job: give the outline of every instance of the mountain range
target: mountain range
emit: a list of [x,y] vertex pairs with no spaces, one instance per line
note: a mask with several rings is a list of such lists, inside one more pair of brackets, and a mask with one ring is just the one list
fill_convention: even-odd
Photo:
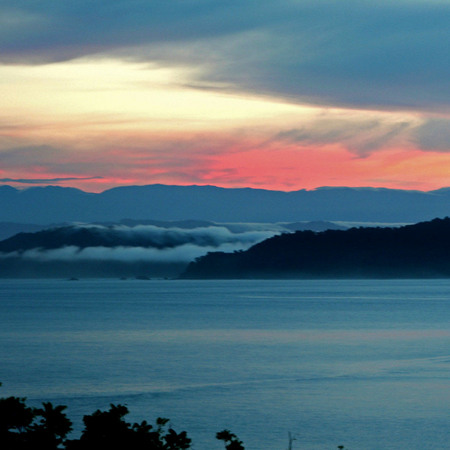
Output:
[[223,188],[212,186],[175,186],[155,184],[154,185],[117,187],[100,193],[89,193],[77,189],[52,186],[31,188],[20,190],[7,185],[0,186],[0,222],[13,222],[42,225],[56,223],[112,221],[117,222],[123,219],[141,220],[150,219],[165,221],[177,221],[191,219],[218,222],[265,222],[338,221],[400,223],[412,223],[448,215],[450,210],[450,187],[428,192],[379,188],[324,187],[311,190],[301,190],[289,192],[246,188]]
[[[370,252],[363,259],[354,248],[348,250],[339,239],[349,239],[364,252],[366,240],[378,239],[380,231],[355,231],[362,227],[387,227],[384,236],[396,236],[392,241],[380,241],[377,245],[395,248],[397,241],[396,227],[449,215],[450,207],[450,188],[428,192],[367,188],[323,188],[290,192],[255,189],[228,189],[211,186],[183,186],[149,185],[114,188],[95,195],[77,189],[49,186],[19,190],[9,186],[0,186],[0,277],[133,277],[138,276],[159,277],[178,277],[188,266],[185,277],[235,277],[237,273],[227,267],[242,267],[242,276],[248,276],[265,261],[270,265],[256,275],[277,273],[268,261],[278,261],[286,276],[289,272],[310,276],[339,276],[338,267],[356,276],[365,276],[348,265],[344,257],[337,259],[333,248],[340,249],[343,255],[353,255],[356,261],[366,261]],[[310,247],[317,253],[305,259],[316,262],[307,270],[290,267],[284,255],[294,255],[290,249],[301,248],[301,252]],[[261,261],[252,260],[252,255],[266,248],[273,249],[260,255]],[[327,261],[335,261],[335,268],[323,269]],[[321,269],[317,273],[311,268],[315,265]],[[319,240],[329,243],[317,247]],[[424,238],[417,233],[417,242]],[[391,262],[383,260],[387,268]]]

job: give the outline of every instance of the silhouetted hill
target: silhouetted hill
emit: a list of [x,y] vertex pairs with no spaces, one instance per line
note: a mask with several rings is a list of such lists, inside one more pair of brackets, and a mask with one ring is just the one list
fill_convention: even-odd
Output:
[[446,216],[450,210],[450,189],[442,189],[429,192],[398,190],[379,188],[319,188],[311,191],[303,190],[288,192],[246,188],[240,189],[228,189],[211,186],[172,186],[156,185],[119,187],[105,191],[99,194],[87,193],[77,189],[48,186],[18,190],[8,186],[0,186],[0,221],[42,224],[73,222],[117,222],[125,218],[133,220],[153,219],[163,221],[181,221],[189,219],[218,222],[272,222],[330,221],[379,222],[394,222],[411,223]]
[[396,228],[353,228],[345,231],[331,230],[321,232],[303,231],[275,236],[255,245],[246,251],[231,253],[209,253],[189,265],[182,278],[356,278],[377,278],[450,277],[450,218],[444,218]]
[[0,241],[8,238],[12,236],[21,232],[37,232],[47,227],[44,225],[40,225],[27,223],[27,224],[22,223],[8,222],[0,222]]

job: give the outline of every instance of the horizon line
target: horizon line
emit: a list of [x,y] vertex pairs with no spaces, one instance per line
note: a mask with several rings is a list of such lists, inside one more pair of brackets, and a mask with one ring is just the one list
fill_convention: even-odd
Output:
[[[30,186],[13,186],[7,183],[0,183],[0,188],[8,187],[18,191],[24,191],[32,189],[54,188],[67,189],[73,189],[90,194],[99,194],[116,189],[129,188],[142,188],[154,186],[173,187],[182,187],[191,188],[195,187],[202,188],[213,188],[227,190],[254,190],[274,192],[291,193],[299,192],[303,191],[307,192],[311,192],[319,190],[334,189],[369,190],[380,190],[414,192],[430,193],[446,189],[450,189],[450,186],[445,186],[435,189],[426,190],[402,188],[393,188],[382,186],[368,186],[324,185],[313,188],[303,188],[291,190],[260,188],[247,186],[233,187],[227,187],[210,184],[171,184],[159,183],[120,185],[114,186],[97,192],[86,190],[72,186],[61,186],[57,184],[46,184],[31,180],[17,180],[9,179],[8,181],[12,183],[17,183],[30,184]],[[88,178],[82,178],[81,180],[92,179],[98,179],[102,177],[92,177]],[[80,180],[79,178],[70,178],[70,180]],[[58,179],[48,180],[55,181]]]

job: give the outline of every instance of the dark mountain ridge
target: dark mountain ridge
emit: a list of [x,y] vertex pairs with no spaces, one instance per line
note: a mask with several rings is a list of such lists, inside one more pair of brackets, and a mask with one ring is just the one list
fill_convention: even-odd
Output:
[[301,190],[289,192],[247,188],[231,189],[208,186],[174,186],[155,184],[154,185],[117,187],[98,194],[89,193],[76,189],[51,186],[18,190],[6,185],[0,187],[0,221],[9,222],[42,224],[72,222],[117,222],[125,218],[135,220],[150,219],[168,221],[176,221],[190,219],[219,222],[287,222],[310,221],[394,222],[411,223],[448,215],[450,210],[450,189],[446,188],[428,192],[374,188],[325,187],[312,190]]
[[352,228],[348,230],[330,230],[321,232],[303,231],[275,236],[255,245],[246,251],[231,253],[210,253],[191,263],[181,277],[194,279],[269,278],[411,278],[450,277],[450,217],[396,228]]

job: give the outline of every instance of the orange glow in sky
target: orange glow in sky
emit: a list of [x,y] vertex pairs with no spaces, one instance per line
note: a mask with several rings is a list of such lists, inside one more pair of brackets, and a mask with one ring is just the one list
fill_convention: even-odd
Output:
[[163,183],[168,184],[209,184],[226,187],[251,187],[285,190],[310,189],[322,186],[369,186],[429,190],[450,185],[450,154],[441,149],[425,148],[418,137],[425,120],[415,111],[382,111],[325,107],[289,102],[269,97],[195,88],[190,85],[192,70],[121,61],[110,59],[87,59],[35,66],[0,66],[0,176],[5,183],[20,187],[27,186],[26,180],[42,179],[42,184],[59,184],[96,192],[119,185]]

